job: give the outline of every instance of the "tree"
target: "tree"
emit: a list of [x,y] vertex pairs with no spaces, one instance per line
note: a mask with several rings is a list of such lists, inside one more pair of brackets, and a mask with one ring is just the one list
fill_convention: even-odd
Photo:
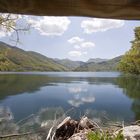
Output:
[[17,20],[21,18],[21,15],[10,14],[6,14],[0,13],[0,29],[1,33],[9,35],[14,32],[16,33],[16,39],[13,41],[16,41],[17,44],[20,40],[19,37],[19,32],[22,32],[20,31],[24,32],[29,31],[30,26],[28,23],[25,27],[24,24],[22,27],[18,27]]
[[123,72],[128,73],[136,74],[140,74],[140,27],[136,27],[134,31],[135,31],[135,38],[133,42],[132,40],[132,45],[131,49],[127,52],[126,53],[122,58],[118,66],[118,69]]

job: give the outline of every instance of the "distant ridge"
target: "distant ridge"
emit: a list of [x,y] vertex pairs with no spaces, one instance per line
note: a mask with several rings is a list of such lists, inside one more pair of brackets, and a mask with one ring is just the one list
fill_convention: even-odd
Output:
[[87,63],[92,63],[90,62],[98,63],[108,61],[110,59],[106,59],[96,58],[92,58],[88,60]]
[[97,63],[93,62],[86,63],[86,64],[75,69],[75,71],[117,71],[117,66],[120,61],[122,57],[123,56],[121,56],[108,60]]
[[64,66],[70,70],[75,70],[76,68],[81,66],[85,64],[85,62],[81,61],[73,61],[69,59],[54,59],[56,62]]
[[49,58],[39,53],[31,51],[26,51],[22,49],[18,48],[14,46],[9,45],[3,42],[0,42],[0,71],[112,71],[117,70],[116,68],[122,57],[123,56],[121,56],[111,59],[92,58],[87,61],[88,62],[78,61],[73,61],[69,59],[55,59]]

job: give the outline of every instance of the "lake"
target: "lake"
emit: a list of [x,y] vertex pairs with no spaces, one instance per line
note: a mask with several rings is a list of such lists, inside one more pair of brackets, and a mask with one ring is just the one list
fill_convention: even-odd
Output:
[[91,118],[99,122],[105,122],[109,120],[114,121],[122,121],[129,122],[134,121],[140,119],[140,77],[136,76],[125,76],[120,73],[116,72],[18,72],[20,73],[8,72],[10,73],[0,72],[0,111],[8,110],[12,115],[15,122],[17,122],[31,115],[31,114],[38,115],[44,110],[46,111],[46,118],[43,119],[53,119],[56,112],[57,114],[61,113],[65,113],[77,119],[83,115],[86,115]]

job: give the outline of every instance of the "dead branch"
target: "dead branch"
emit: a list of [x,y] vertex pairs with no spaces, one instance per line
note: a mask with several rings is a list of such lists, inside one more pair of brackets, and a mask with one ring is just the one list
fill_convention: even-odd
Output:
[[0,138],[7,138],[12,137],[23,136],[31,134],[33,134],[33,132],[26,132],[28,133],[15,134],[2,135],[1,134]]

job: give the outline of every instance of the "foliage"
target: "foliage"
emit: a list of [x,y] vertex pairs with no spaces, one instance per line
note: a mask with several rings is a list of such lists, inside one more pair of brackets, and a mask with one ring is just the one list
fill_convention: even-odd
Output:
[[87,62],[78,61],[74,61],[67,59],[55,59],[56,62],[66,67],[71,71],[72,71],[81,66],[85,64]]
[[126,53],[122,59],[121,60],[119,66],[118,64],[118,68],[121,72],[122,71],[126,73],[139,74],[140,74],[140,27],[136,27],[134,31],[135,31],[135,38],[133,42],[132,40],[132,45],[131,49],[127,52]]
[[[72,71],[70,70],[77,71],[109,71],[116,70],[116,66],[119,62],[121,58],[121,56],[104,62],[96,63],[92,62],[88,63],[80,61],[73,61],[65,59],[63,60],[58,60],[49,58],[40,54],[36,52],[29,51],[25,51],[21,49],[7,44],[2,42],[0,42],[0,71],[69,71],[67,70]],[[77,67],[79,68],[76,68]]]
[[14,32],[15,32],[15,36],[16,38],[11,41],[16,41],[16,43],[19,43],[20,39],[19,38],[19,32],[24,32],[24,33],[29,31],[30,27],[30,24],[24,25],[20,25],[18,21],[22,16],[20,15],[7,13],[3,14],[5,13],[0,13],[0,27],[1,33],[4,37],[6,35],[10,35]]
[[31,52],[25,51],[16,47],[8,45],[8,44],[1,42],[0,43],[0,71],[65,71],[68,69],[66,68],[60,64],[57,64],[55,61],[40,54],[35,52]]
[[75,71],[116,71],[117,70],[117,66],[120,61],[122,56],[121,56],[114,58],[110,60],[97,63],[94,62],[86,63],[83,65],[75,69]]
[[115,136],[113,136],[108,133],[109,132],[104,133],[98,132],[89,132],[87,135],[88,140],[124,140],[124,138],[121,132],[121,131]]
[[15,28],[16,24],[16,22],[19,17],[18,15],[6,14],[0,14],[0,28],[6,32],[10,32],[11,31]]

